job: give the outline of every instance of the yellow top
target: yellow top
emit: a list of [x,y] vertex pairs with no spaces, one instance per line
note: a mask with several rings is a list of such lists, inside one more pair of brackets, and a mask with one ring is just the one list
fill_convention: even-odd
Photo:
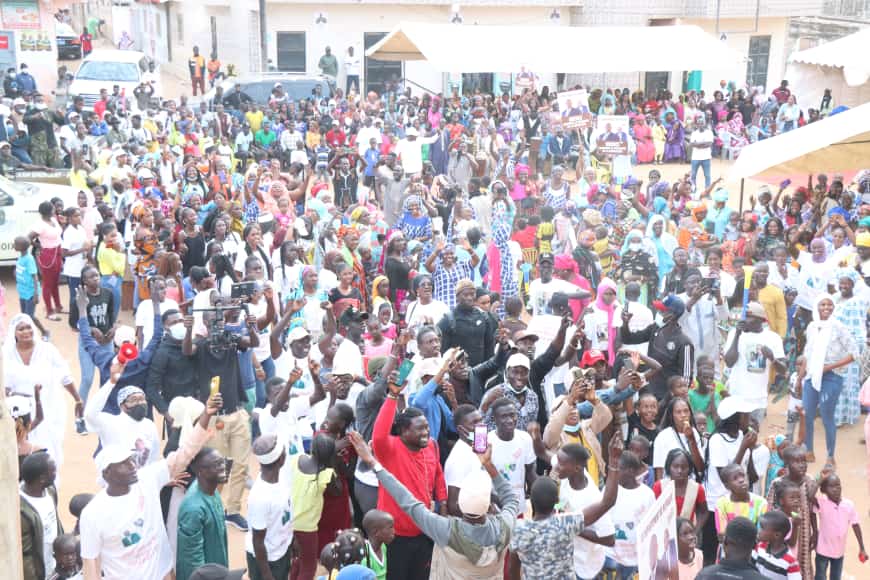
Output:
[[249,111],[245,114],[245,118],[251,127],[252,132],[255,133],[261,129],[262,124],[264,117],[264,113],[261,111],[252,112],[254,111]]
[[126,258],[125,254],[117,251],[102,244],[98,252],[97,257],[98,267],[101,275],[106,276],[113,275],[124,276],[126,267]]
[[330,467],[317,474],[306,474],[299,470],[298,463],[301,455],[296,455],[289,458],[292,473],[291,498],[293,509],[293,531],[308,532],[317,531],[324,503],[324,491],[336,472]]

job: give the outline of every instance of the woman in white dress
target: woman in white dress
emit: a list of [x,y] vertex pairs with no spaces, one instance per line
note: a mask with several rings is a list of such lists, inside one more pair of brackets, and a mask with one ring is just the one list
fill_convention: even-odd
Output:
[[67,413],[62,388],[74,398],[76,417],[82,417],[83,405],[74,384],[68,363],[54,345],[36,338],[36,328],[31,317],[25,314],[18,314],[11,319],[3,348],[3,385],[11,394],[33,397],[35,385],[42,385],[41,396],[44,419],[30,434],[28,438],[31,443],[45,447],[60,468],[63,460],[63,442]]

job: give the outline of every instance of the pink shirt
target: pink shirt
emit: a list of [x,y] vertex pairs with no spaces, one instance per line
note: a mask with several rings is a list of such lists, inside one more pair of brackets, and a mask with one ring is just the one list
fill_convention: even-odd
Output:
[[859,523],[859,518],[852,501],[842,498],[839,504],[833,502],[825,495],[820,493],[817,497],[818,505],[814,510],[818,518],[818,541],[816,549],[818,554],[829,558],[840,558],[844,556],[847,536],[852,525]]
[[45,249],[49,249],[59,247],[61,243],[61,238],[62,230],[53,217],[51,225],[46,222],[42,219],[38,220],[35,225],[33,231],[38,235],[41,246]]

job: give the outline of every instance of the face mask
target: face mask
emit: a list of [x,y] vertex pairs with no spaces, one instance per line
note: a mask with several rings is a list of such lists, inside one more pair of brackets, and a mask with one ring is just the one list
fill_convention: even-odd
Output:
[[633,243],[629,243],[629,249],[632,251],[639,251],[642,247],[642,243],[636,242],[631,242]]
[[636,480],[639,486],[640,485],[644,485],[646,481],[648,476],[648,472],[643,472],[636,475]]
[[579,432],[581,425],[579,422],[577,424],[572,426],[570,425],[564,425],[563,430],[564,432],[573,434]]
[[655,322],[658,327],[661,328],[665,326],[665,322],[661,314],[656,314],[655,317]]
[[143,420],[147,414],[147,404],[143,403],[134,406],[126,410],[127,414],[133,419],[138,422]]
[[186,329],[183,324],[175,324],[169,327],[169,332],[171,337],[177,340],[183,340],[186,334]]

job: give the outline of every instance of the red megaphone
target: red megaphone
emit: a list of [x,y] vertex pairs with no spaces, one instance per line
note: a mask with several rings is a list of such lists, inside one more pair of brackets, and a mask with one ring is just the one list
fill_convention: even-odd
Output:
[[118,360],[121,364],[125,364],[137,358],[139,353],[137,348],[135,344],[131,343],[123,343],[119,349],[118,355]]

